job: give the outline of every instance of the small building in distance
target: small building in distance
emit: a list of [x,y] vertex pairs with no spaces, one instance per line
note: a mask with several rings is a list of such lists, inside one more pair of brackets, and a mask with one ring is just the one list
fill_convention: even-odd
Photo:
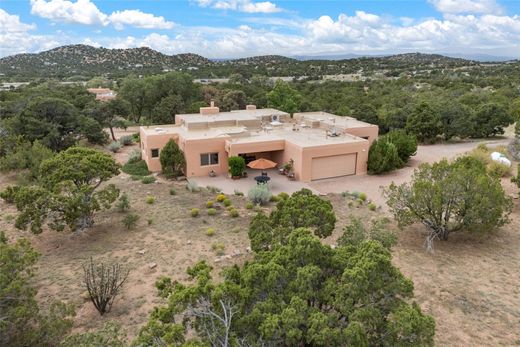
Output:
[[88,88],[87,91],[91,93],[96,95],[96,100],[103,101],[107,101],[111,100],[115,98],[117,94],[112,90],[108,88]]
[[366,174],[369,147],[378,135],[378,126],[359,121],[351,117],[339,116],[324,112],[311,112],[297,113],[291,118],[289,114],[275,109],[258,109],[253,105],[248,105],[245,110],[222,112],[213,103],[208,107],[203,107],[198,114],[176,114],[174,125],[147,126],[140,127],[140,145],[143,158],[146,162],[150,171],[159,172],[161,168],[159,159],[160,151],[169,140],[173,139],[184,153],[186,160],[186,177],[208,176],[211,172],[220,175],[228,175],[228,157],[233,156],[242,156],[248,162],[262,157],[276,162],[280,167],[285,163],[292,162],[295,179],[305,182],[335,177]]

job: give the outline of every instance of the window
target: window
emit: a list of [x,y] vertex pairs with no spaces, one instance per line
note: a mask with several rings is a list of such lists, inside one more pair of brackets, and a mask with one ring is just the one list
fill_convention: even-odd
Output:
[[159,157],[159,149],[151,149],[151,156],[152,158],[156,158]]
[[216,153],[205,153],[200,155],[200,164],[201,166],[216,165],[219,163],[219,157],[218,152]]

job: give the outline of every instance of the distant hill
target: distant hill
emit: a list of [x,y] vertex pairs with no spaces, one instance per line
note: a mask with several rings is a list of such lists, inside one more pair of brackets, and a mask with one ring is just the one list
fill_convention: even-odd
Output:
[[167,55],[146,47],[126,49],[115,49],[99,48],[86,45],[69,45],[34,54],[19,54],[0,59],[0,77],[27,79],[53,77],[51,78],[89,77],[102,75],[113,78],[126,76],[130,74],[146,75],[168,71],[189,71],[196,77],[227,77],[232,73],[241,73],[245,76],[256,74],[263,74],[271,76],[315,76],[331,74],[348,74],[363,71],[390,71],[394,74],[425,69],[439,69],[478,65],[479,62],[433,54],[411,53],[386,56],[336,56],[341,59],[331,60],[320,57],[302,57],[298,59],[275,55],[258,56],[238,59],[211,60],[196,54],[188,54]]

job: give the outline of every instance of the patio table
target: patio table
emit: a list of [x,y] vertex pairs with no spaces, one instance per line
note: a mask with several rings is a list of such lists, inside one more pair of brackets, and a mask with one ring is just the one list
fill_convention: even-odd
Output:
[[270,177],[265,175],[261,175],[263,176],[257,176],[254,178],[257,182],[257,184],[267,184],[267,183],[270,179]]

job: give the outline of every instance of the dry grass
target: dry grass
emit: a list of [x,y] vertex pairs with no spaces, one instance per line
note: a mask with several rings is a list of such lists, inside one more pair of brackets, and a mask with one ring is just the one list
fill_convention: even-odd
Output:
[[[185,269],[199,260],[208,260],[215,268],[216,277],[222,267],[235,263],[241,263],[250,256],[245,250],[248,246],[247,225],[255,212],[245,208],[247,200],[239,196],[228,196],[241,216],[232,219],[225,207],[219,202],[216,216],[207,216],[207,200],[216,201],[216,194],[204,190],[197,193],[188,192],[183,184],[162,181],[146,185],[133,181],[125,174],[112,180],[118,187],[127,192],[132,206],[130,211],[141,216],[137,227],[131,231],[125,230],[120,221],[124,215],[113,210],[97,215],[95,227],[90,231],[76,234],[47,231],[40,235],[33,235],[13,229],[14,208],[0,201],[1,216],[0,227],[11,237],[27,236],[42,255],[36,273],[35,284],[39,290],[38,297],[43,303],[53,299],[67,300],[77,307],[75,331],[99,328],[107,320],[115,320],[121,323],[130,337],[134,336],[142,324],[146,321],[153,306],[162,301],[156,296],[154,283],[159,276],[165,275],[177,280],[186,280]],[[394,263],[414,281],[416,298],[424,310],[435,317],[437,324],[436,343],[440,346],[475,346],[520,345],[520,252],[520,206],[516,199],[512,223],[495,234],[479,237],[459,235],[446,242],[437,242],[435,255],[426,254],[422,246],[421,225],[399,233],[399,242],[394,251]],[[82,297],[82,264],[90,257],[120,262],[131,270],[129,278],[111,312],[100,319],[92,304]],[[349,206],[345,197],[330,194],[326,198],[332,200],[338,219],[335,234],[323,242],[333,244],[352,214],[367,220],[379,217],[381,212],[371,211],[366,207]],[[223,245],[226,256],[216,263],[216,252],[211,246],[216,244]],[[0,178],[0,188],[13,180],[4,176]],[[193,218],[190,214],[191,208],[199,208],[200,216]],[[154,204],[146,204],[148,194],[157,198]],[[503,181],[509,193],[515,191],[512,185]],[[206,235],[208,228],[214,228],[215,234],[210,237]],[[178,191],[176,195],[168,194],[172,186]],[[242,255],[231,257],[235,250],[241,251]],[[150,263],[157,263],[156,268],[150,269]],[[152,225],[147,224],[148,219],[154,220]]]

